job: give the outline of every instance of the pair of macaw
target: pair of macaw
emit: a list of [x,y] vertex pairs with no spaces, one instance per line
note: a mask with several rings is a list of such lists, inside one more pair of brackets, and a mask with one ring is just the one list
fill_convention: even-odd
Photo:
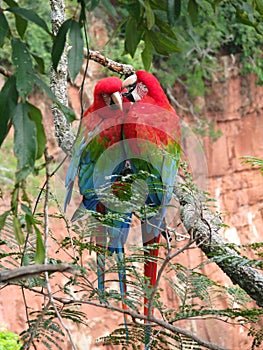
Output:
[[[169,102],[157,79],[150,73],[140,70],[123,81],[116,77],[111,77],[100,80],[94,88],[94,102],[84,114],[80,131],[73,148],[73,152],[66,179],[67,192],[65,202],[65,209],[71,197],[74,181],[77,174],[80,192],[83,197],[82,203],[73,216],[72,221],[79,219],[87,212],[93,212],[102,223],[105,215],[104,225],[99,227],[96,237],[96,246],[101,247],[106,247],[118,257],[120,287],[123,300],[123,306],[125,310],[126,280],[125,267],[123,263],[124,255],[124,247],[129,231],[133,211],[140,211],[143,243],[145,247],[157,243],[145,251],[145,257],[144,274],[149,280],[150,287],[156,284],[157,268],[158,244],[162,233],[166,238],[165,215],[166,209],[171,199],[180,159],[180,135],[179,118]],[[97,253],[98,277],[98,287],[100,291],[104,291],[105,255],[102,251]],[[144,314],[148,316],[148,301],[145,296],[144,305]]]

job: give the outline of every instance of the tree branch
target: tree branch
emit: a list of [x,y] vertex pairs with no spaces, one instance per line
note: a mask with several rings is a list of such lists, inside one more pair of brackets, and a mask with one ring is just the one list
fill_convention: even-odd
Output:
[[190,247],[195,241],[194,239],[190,239],[183,247],[177,250],[173,253],[171,253],[171,249],[168,249],[168,253],[159,270],[157,276],[155,285],[154,285],[149,299],[148,308],[148,315],[152,315],[153,303],[154,297],[156,293],[162,276],[164,272],[166,267],[173,258],[174,258]]
[[[226,348],[222,347],[210,342],[200,338],[191,332],[185,329],[175,326],[156,317],[152,316],[145,316],[142,314],[135,312],[131,310],[123,310],[123,309],[108,303],[106,304],[100,304],[89,300],[79,299],[74,299],[74,300],[66,298],[61,297],[53,296],[54,300],[58,301],[64,305],[68,305],[77,303],[81,304],[85,304],[110,310],[115,311],[119,313],[128,315],[134,320],[146,320],[158,325],[175,333],[181,334],[193,340],[200,345],[212,350],[227,350]],[[46,294],[44,292],[36,289],[33,289],[34,292],[41,294]]]
[[[68,68],[67,59],[67,53],[65,49],[58,65],[57,72],[51,67],[50,78],[50,87],[56,97],[63,105],[68,106],[67,81],[67,72]],[[75,139],[75,136],[72,130],[71,126],[64,115],[59,109],[56,104],[53,103],[52,107],[52,111],[54,120],[56,137],[57,137],[59,147],[68,155],[71,153],[71,149]],[[60,27],[65,20],[65,6],[64,1],[58,0],[50,0],[52,32],[56,35]]]
[[67,272],[75,274],[77,270],[73,268],[70,264],[64,263],[60,264],[39,264],[26,266],[22,266],[11,270],[5,270],[0,272],[0,282],[3,283],[10,283],[12,284],[14,282],[22,279],[31,278],[35,276],[39,276],[41,273],[46,272],[51,273],[49,274],[56,272],[61,272],[59,273]]
[[[49,220],[48,207],[49,203],[50,179],[49,164],[50,158],[48,154],[47,147],[45,150],[46,176],[46,188],[44,204],[44,236],[45,258],[45,264],[47,264],[49,259],[48,255],[49,239]],[[49,301],[53,307],[57,316],[58,319],[61,325],[67,334],[69,338],[73,350],[77,350],[77,349],[74,343],[72,335],[69,328],[65,323],[58,309],[53,297],[52,290],[50,282],[49,275],[47,271],[45,271],[46,288],[47,288],[48,295]]]
[[189,233],[192,231],[193,235],[197,242],[198,247],[225,272],[234,284],[238,284],[252,299],[254,299],[259,306],[263,307],[263,275],[255,268],[248,265],[250,261],[248,258],[248,264],[244,264],[244,258],[234,249],[230,247],[230,244],[223,239],[218,232],[221,228],[223,223],[220,218],[207,208],[203,208],[203,202],[200,193],[193,194],[186,191],[186,187],[179,184],[175,186],[175,193],[179,200],[181,211],[181,218],[185,227]]
[[110,70],[124,76],[134,74],[135,70],[133,66],[125,64],[122,64],[118,62],[112,60],[101,54],[99,51],[89,50],[89,54],[88,56],[88,52],[84,47],[84,51],[85,57],[88,57],[89,59],[94,61],[105,67],[106,67]]
[[11,77],[12,73],[6,69],[2,66],[0,66],[0,74],[1,74],[8,78]]

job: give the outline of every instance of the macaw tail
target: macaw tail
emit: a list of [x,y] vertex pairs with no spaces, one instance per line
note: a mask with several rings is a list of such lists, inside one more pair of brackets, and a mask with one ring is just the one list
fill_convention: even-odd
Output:
[[[109,246],[109,251],[115,254],[117,262],[118,274],[120,290],[122,302],[122,308],[125,312],[127,310],[127,306],[125,302],[125,301],[127,294],[127,286],[126,281],[127,281],[126,277],[125,256],[124,247],[118,248],[110,248]],[[129,337],[128,330],[128,326],[127,315],[128,314],[124,313],[124,322],[126,337],[126,341],[128,344]]]
[[[127,307],[125,300],[127,295],[126,278],[126,271],[125,262],[124,247],[128,234],[130,226],[131,218],[131,213],[122,215],[120,220],[116,219],[111,222],[111,225],[103,226],[102,224],[102,230],[106,230],[106,232],[99,232],[96,240],[96,244],[98,248],[97,257],[98,286],[98,287],[101,292],[104,292],[105,284],[105,249],[101,249],[108,246],[108,251],[113,254],[116,260],[117,265],[119,282],[122,305],[123,310],[126,311]],[[126,341],[128,344],[128,333],[127,318],[127,314],[124,313],[124,321],[126,336]],[[100,202],[97,206],[97,211],[103,214],[106,212],[105,208],[100,207],[101,206]],[[106,301],[102,299],[101,302]],[[103,299],[103,293],[101,293]],[[106,241],[109,239],[109,242]]]
[[[156,283],[157,271],[157,261],[159,248],[158,247],[154,247],[144,251],[145,260],[144,267],[144,275],[149,281],[149,287],[154,287],[155,283]],[[151,326],[149,325],[149,321],[145,320],[145,325],[146,323],[145,330],[144,340],[145,346],[145,350],[149,350],[150,349],[151,337]],[[147,242],[144,243],[144,247],[147,247],[149,245],[155,244],[159,244],[161,235],[159,232],[158,236],[153,238]],[[144,314],[145,316],[149,316],[149,308],[148,310],[149,304],[148,306],[149,301],[147,297],[145,295],[144,300]],[[151,312],[153,315],[153,308],[151,308]]]
[[[125,311],[127,310],[127,306],[125,302],[126,297],[127,293],[126,278],[125,258],[124,253],[124,248],[114,248],[108,247],[108,249],[111,253],[115,253],[115,255],[117,262],[118,274],[120,290],[123,310]],[[97,266],[98,288],[101,292],[100,301],[101,303],[105,302],[104,289],[105,291],[105,268],[106,258],[105,249],[97,243],[98,250],[97,255]],[[127,318],[127,314],[124,313],[124,323],[126,335],[126,342],[128,343],[129,338],[128,331]]]
[[[125,302],[126,296],[127,298],[126,273],[125,260],[124,245],[126,242],[130,227],[132,217],[132,213],[125,213],[120,216],[119,219],[114,220],[113,226],[107,226],[108,234],[110,239],[108,245],[108,249],[110,252],[115,254],[116,259],[117,263],[119,283],[123,310],[125,311],[127,310],[127,306]],[[124,313],[124,321],[126,336],[126,342],[128,343],[129,338],[127,320],[127,315],[128,314]]]
[[[99,298],[101,303],[105,302],[105,297],[104,293],[105,285],[105,270],[106,254],[105,249],[107,245],[106,227],[102,224],[97,227],[96,237],[97,255],[97,268],[98,288],[100,292],[101,292]],[[105,215],[106,210],[103,204],[99,202],[96,206],[96,210],[97,212]]]
[[[155,246],[149,248],[144,251],[145,262],[144,263],[144,276],[148,279],[150,288],[153,288],[156,282],[157,272],[157,261],[159,249],[158,245],[160,241],[162,228],[154,225],[154,226],[149,223],[142,223],[142,232],[144,240],[147,235],[152,238],[146,242],[143,243],[143,246],[147,248],[147,246],[157,244],[157,247]],[[144,338],[145,350],[149,350],[151,342],[151,334],[152,330],[148,320],[144,320],[145,325]],[[150,311],[149,309],[149,301],[146,295],[144,298],[144,316],[149,316],[149,310],[153,316],[153,309],[152,306]]]
[[[158,247],[154,247],[144,252],[145,259],[144,270],[144,274],[145,276],[149,281],[150,288],[154,286],[156,282],[157,270],[157,261],[159,249]],[[145,243],[144,242],[144,247],[146,247],[153,244],[159,244],[161,235],[159,234],[158,236]],[[146,296],[144,299],[144,315],[148,317],[148,300]],[[153,314],[153,310],[152,308],[152,312]]]

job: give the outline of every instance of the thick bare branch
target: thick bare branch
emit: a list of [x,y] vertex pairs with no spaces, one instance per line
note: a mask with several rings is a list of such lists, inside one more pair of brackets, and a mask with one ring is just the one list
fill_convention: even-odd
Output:
[[186,188],[176,184],[175,193],[179,199],[181,211],[181,218],[188,232],[193,232],[193,236],[196,240],[199,248],[223,270],[228,276],[234,284],[238,284],[241,288],[245,290],[250,297],[255,300],[258,305],[262,307],[263,305],[263,275],[255,268],[249,266],[249,259],[247,264],[244,264],[244,258],[223,239],[218,232],[222,226],[223,223],[220,218],[208,209],[203,207],[201,195],[196,194],[194,195],[186,191]]
[[[80,304],[85,304],[96,307],[114,311],[123,314],[125,313],[127,315],[137,322],[140,320],[145,321],[147,320],[158,326],[160,326],[169,330],[172,332],[183,335],[193,340],[201,346],[203,346],[208,349],[215,350],[229,350],[226,348],[218,345],[205,340],[199,337],[190,331],[180,327],[178,327],[162,320],[152,315],[147,317],[141,313],[138,313],[134,311],[129,309],[125,310],[109,303],[104,304],[102,303],[98,303],[94,301],[82,299],[75,299],[60,297],[54,295],[53,297],[56,301],[61,303],[64,305],[68,305],[77,303]],[[32,288],[32,289],[36,294],[41,294],[47,296],[45,292],[41,290]]]
[[88,56],[88,52],[85,48],[84,50],[85,56],[94,61],[114,72],[124,76],[134,74],[135,70],[133,66],[125,64],[122,64],[118,62],[112,60],[101,54],[99,51],[89,50],[89,54]]
[[[63,105],[68,106],[67,81],[67,73],[68,67],[66,50],[65,50],[58,65],[57,72],[51,67],[50,82],[50,87],[56,97]],[[56,135],[59,145],[66,154],[69,155],[73,144],[75,139],[75,136],[72,130],[71,126],[67,121],[64,115],[54,103],[52,109],[54,120]],[[65,6],[64,1],[58,0],[50,0],[52,32],[56,35],[60,27],[65,19]]]
[[0,272],[0,282],[3,283],[12,283],[19,280],[29,278],[31,278],[35,276],[39,276],[41,273],[46,272],[51,273],[58,272],[62,273],[63,272],[67,272],[75,274],[76,270],[72,268],[72,266],[66,263],[61,263],[63,264],[56,264],[58,265],[50,264],[39,264],[26,266],[22,266],[18,268],[10,270],[4,270]]
[[13,74],[2,66],[0,66],[0,74],[1,74],[8,78]]

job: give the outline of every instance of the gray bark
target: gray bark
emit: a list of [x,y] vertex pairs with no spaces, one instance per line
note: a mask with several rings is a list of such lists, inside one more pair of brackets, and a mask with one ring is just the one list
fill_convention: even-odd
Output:
[[[64,105],[68,107],[67,79],[68,75],[68,64],[67,60],[66,47],[58,65],[57,72],[51,67],[50,82],[50,86],[57,99]],[[54,120],[56,137],[57,138],[59,147],[68,155],[71,153],[71,149],[75,139],[75,136],[72,130],[71,126],[67,121],[64,115],[54,103],[52,106],[52,111]],[[50,0],[52,32],[56,35],[60,27],[65,20],[65,7],[64,0]]]
[[[181,210],[181,218],[188,232],[192,234],[197,240],[198,245],[208,257],[213,259],[222,270],[229,276],[233,283],[237,284],[249,294],[256,302],[259,306],[263,306],[263,275],[256,269],[244,263],[244,258],[223,239],[218,232],[222,226],[222,221],[216,215],[206,208],[203,208],[202,199],[197,193],[193,195],[189,192],[182,190],[183,186],[177,185],[174,191],[179,199]],[[59,145],[66,154],[70,154],[71,148],[74,142],[75,137],[69,124],[64,116],[58,108],[54,104],[52,108],[56,130],[56,135]],[[57,72],[51,69],[51,87],[56,96],[64,105],[68,105],[67,86],[67,55],[64,53],[59,64]],[[65,19],[64,0],[50,0],[51,10],[52,10],[51,19],[53,33],[56,34],[59,28]],[[110,60],[99,53],[91,50],[89,58],[121,74],[129,73],[133,73],[133,67],[119,64]]]
[[188,232],[192,234],[197,240],[198,247],[224,271],[234,284],[238,284],[242,289],[246,291],[249,296],[256,301],[259,306],[263,307],[263,274],[256,268],[249,266],[250,260],[241,256],[238,251],[234,248],[220,236],[219,231],[223,223],[220,218],[207,208],[205,208],[201,196],[197,193],[194,194],[186,191],[186,188],[178,184],[175,188],[175,193],[179,200],[181,211],[181,218],[184,225]]
[[11,283],[11,284],[16,281],[20,281],[22,279],[33,278],[31,277],[38,276],[44,272],[52,273],[57,272],[64,273],[62,272],[67,272],[75,274],[77,271],[70,265],[66,263],[61,263],[63,264],[55,264],[57,265],[49,264],[40,264],[25,266],[21,266],[21,267],[9,270],[4,270],[0,272],[0,282],[3,283]]

